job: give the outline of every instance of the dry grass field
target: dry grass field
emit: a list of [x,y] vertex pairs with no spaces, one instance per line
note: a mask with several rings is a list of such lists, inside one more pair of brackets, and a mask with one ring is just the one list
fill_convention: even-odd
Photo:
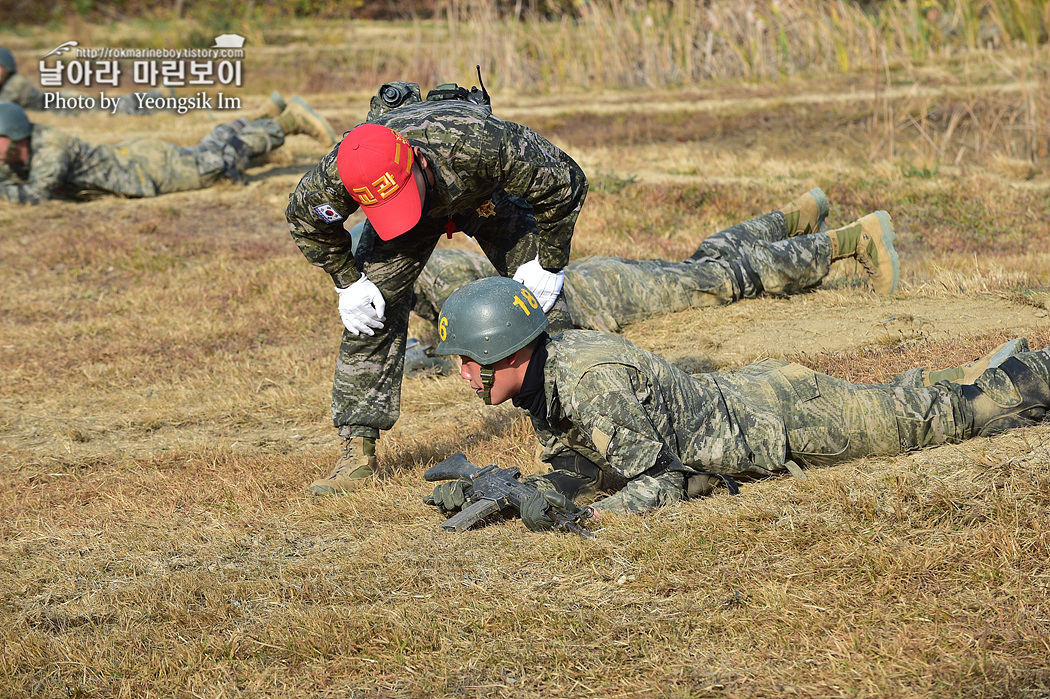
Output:
[[[457,450],[477,463],[537,469],[530,426],[514,408],[486,409],[456,377],[423,376],[405,380],[402,419],[378,442],[383,477],[355,494],[312,502],[304,488],[330,468],[340,446],[327,407],[340,327],[331,281],[305,261],[289,237],[283,213],[289,191],[325,151],[307,137],[295,136],[251,171],[247,183],[149,199],[0,207],[0,697],[1050,697],[1050,425],[888,459],[867,459],[793,478],[747,484],[737,498],[722,494],[636,517],[605,517],[595,540],[531,533],[514,519],[462,535],[447,535],[425,497],[424,469]],[[840,262],[820,291],[656,318],[624,331],[633,342],[699,369],[732,370],[764,356],[784,357],[849,380],[878,383],[911,366],[953,367],[1014,336],[1050,345],[1050,160],[1045,149],[1050,99],[1050,55],[1046,49],[973,53],[870,73],[801,73],[780,79],[709,81],[673,89],[493,91],[496,114],[533,126],[571,153],[592,177],[572,253],[680,259],[703,237],[820,186],[830,197],[834,225],[884,207],[896,222],[902,289],[890,299],[868,295],[855,268]],[[144,117],[38,117],[94,142],[153,136],[193,144],[226,115],[195,112]],[[364,118],[369,90],[340,90],[334,77],[297,87],[266,67],[264,51],[240,91],[248,113],[275,87],[307,98],[342,132]],[[60,31],[29,43],[23,34],[0,36],[26,53],[67,37]],[[311,50],[306,38],[282,45],[280,56]],[[470,73],[438,76],[472,85]],[[460,235],[442,245],[472,245]]]

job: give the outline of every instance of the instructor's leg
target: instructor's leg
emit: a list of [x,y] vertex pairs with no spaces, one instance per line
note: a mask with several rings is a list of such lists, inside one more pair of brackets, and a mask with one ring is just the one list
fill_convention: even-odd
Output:
[[435,236],[410,238],[402,236],[397,239],[397,247],[379,240],[363,262],[363,272],[380,289],[386,303],[384,327],[371,336],[355,335],[344,329],[334,376],[332,394],[332,420],[344,440],[343,454],[328,477],[314,482],[309,488],[314,495],[329,495],[351,490],[366,482],[376,471],[375,444],[381,431],[390,429],[399,416],[401,386],[409,317],[413,302],[412,285],[437,241]]

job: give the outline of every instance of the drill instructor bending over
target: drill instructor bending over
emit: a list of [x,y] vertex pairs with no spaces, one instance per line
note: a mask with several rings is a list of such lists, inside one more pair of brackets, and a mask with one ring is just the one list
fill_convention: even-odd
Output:
[[[300,181],[286,208],[291,234],[308,260],[331,275],[338,297],[338,308],[345,327],[335,370],[332,399],[333,422],[344,439],[344,453],[329,476],[310,485],[312,494],[327,495],[355,488],[376,472],[375,445],[381,431],[390,429],[399,415],[401,381],[413,284],[441,236],[460,229],[475,239],[500,275],[513,276],[533,292],[555,328],[571,327],[568,310],[560,295],[574,227],[587,193],[587,177],[570,157],[529,128],[497,118],[487,106],[456,100],[407,104],[356,127]],[[356,258],[344,221],[361,206],[368,220]]]

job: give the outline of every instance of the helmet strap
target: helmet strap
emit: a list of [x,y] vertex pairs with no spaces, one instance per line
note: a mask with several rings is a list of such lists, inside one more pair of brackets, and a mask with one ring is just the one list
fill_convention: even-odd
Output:
[[492,365],[488,365],[486,366],[481,366],[480,372],[480,376],[482,383],[483,390],[482,395],[483,402],[487,405],[492,405],[491,398],[491,392],[494,382],[494,370]]

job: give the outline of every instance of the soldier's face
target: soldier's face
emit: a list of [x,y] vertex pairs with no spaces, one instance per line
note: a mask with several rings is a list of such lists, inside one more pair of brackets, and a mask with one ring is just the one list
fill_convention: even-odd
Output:
[[[499,361],[493,365],[493,383],[490,395],[490,405],[497,405],[518,395],[521,388],[521,381],[516,370],[518,364],[514,361],[515,355]],[[481,364],[468,357],[462,355],[460,373],[462,378],[468,382],[473,390],[481,397],[484,389],[481,374]]]
[[28,159],[29,139],[24,139],[15,143],[9,138],[5,136],[0,136],[0,162],[9,165],[25,163]]

